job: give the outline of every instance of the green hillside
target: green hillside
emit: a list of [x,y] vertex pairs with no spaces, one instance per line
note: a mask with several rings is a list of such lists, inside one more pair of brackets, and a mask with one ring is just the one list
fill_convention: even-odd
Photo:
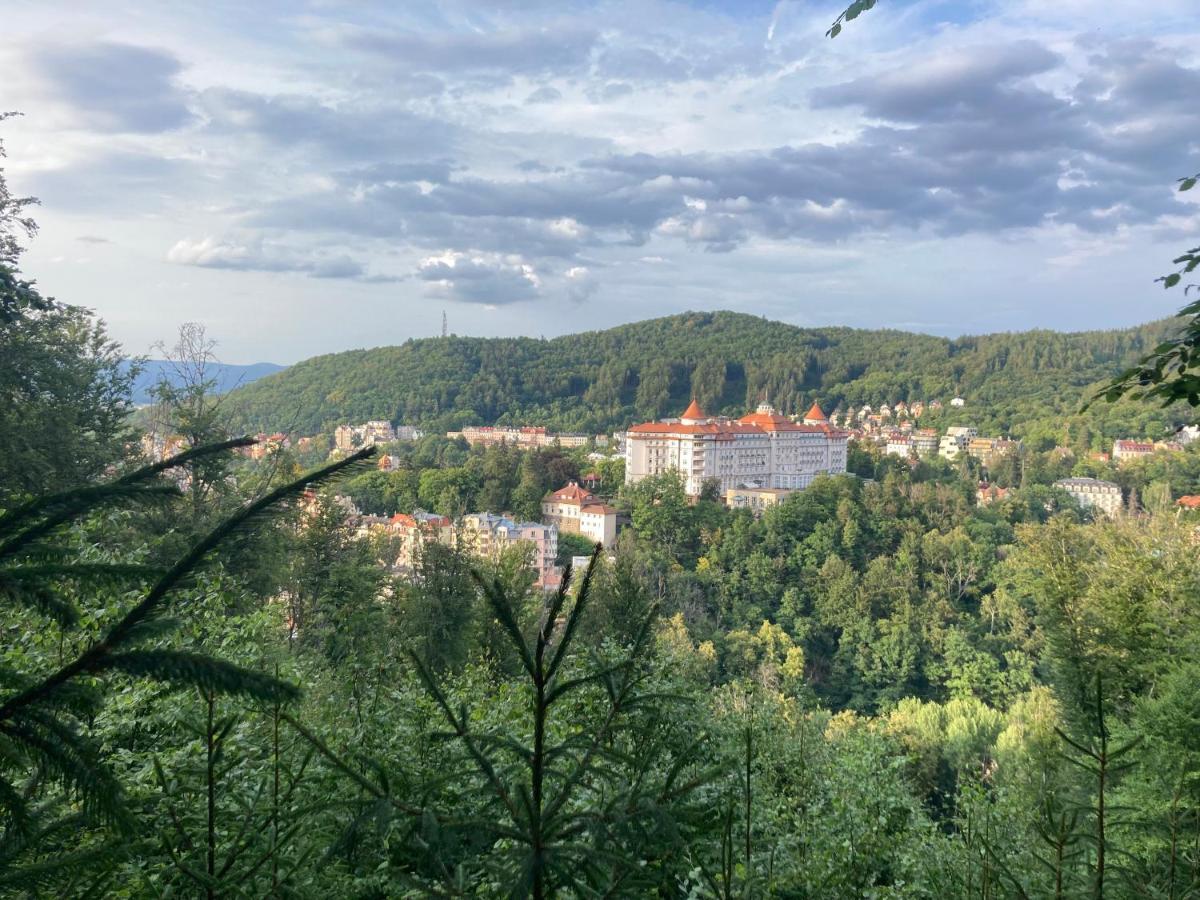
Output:
[[[740,413],[764,397],[786,412],[803,411],[815,398],[827,406],[963,396],[969,402],[964,414],[981,427],[1020,434],[1033,423],[1075,415],[1088,390],[1158,343],[1175,325],[1168,319],[1128,329],[1077,333],[1037,331],[949,339],[897,331],[799,327],[734,312],[688,313],[551,339],[450,337],[412,340],[398,346],[344,352],[312,358],[236,390],[226,402],[234,423],[241,428],[316,433],[342,422],[382,418],[439,429],[474,423],[541,424],[560,430],[600,432],[681,409],[694,393],[711,412]],[[1106,431],[1103,419],[1128,414],[1140,419],[1118,424],[1160,434],[1166,417],[1150,408],[1134,407],[1124,413],[1107,408],[1088,414]]]

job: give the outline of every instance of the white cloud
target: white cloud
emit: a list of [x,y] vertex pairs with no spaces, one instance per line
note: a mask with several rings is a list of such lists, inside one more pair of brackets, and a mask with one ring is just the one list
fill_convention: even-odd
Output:
[[[303,273],[316,278],[351,279],[367,277],[362,265],[345,254],[329,254],[308,255],[279,246],[267,244],[257,238],[244,243],[207,236],[198,240],[182,239],[174,244],[167,253],[167,262],[208,268],[236,270]],[[369,280],[380,280],[377,275]]]

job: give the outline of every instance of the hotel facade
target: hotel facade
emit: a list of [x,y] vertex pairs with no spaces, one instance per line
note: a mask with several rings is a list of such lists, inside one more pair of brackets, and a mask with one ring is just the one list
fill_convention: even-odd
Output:
[[735,419],[707,416],[694,400],[680,418],[631,426],[626,435],[626,483],[635,483],[645,477],[675,471],[682,475],[688,495],[699,496],[705,482],[711,479],[718,481],[721,495],[735,488],[805,489],[818,474],[846,472],[848,433],[834,429],[816,403],[799,424],[764,403],[754,413]]

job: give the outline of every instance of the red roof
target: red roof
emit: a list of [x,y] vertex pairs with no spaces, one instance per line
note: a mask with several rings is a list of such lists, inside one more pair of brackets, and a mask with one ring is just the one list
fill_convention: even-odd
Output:
[[1179,506],[1190,509],[1200,509],[1200,495],[1186,495],[1179,498],[1176,502]]
[[754,425],[748,425],[732,422],[694,424],[651,422],[634,425],[627,429],[629,433],[637,434],[641,433],[658,434],[710,434],[718,436],[732,436],[736,434],[760,434],[764,433],[761,427]]
[[619,511],[613,507],[602,503],[589,503],[581,508],[581,512],[586,512],[594,514],[615,514]]
[[680,418],[687,419],[691,419],[702,420],[707,418],[694,397],[689,405]]
[[806,420],[826,421],[827,417],[817,402],[815,401],[803,418]]
[[712,435],[717,439],[731,439],[738,435],[764,435],[772,431],[785,431],[815,433],[821,433],[836,437],[845,436],[844,432],[838,431],[825,424],[803,425],[786,420],[777,423],[761,424],[759,418],[771,418],[762,414],[752,414],[739,420],[731,422],[726,421],[713,423],[693,424],[651,422],[630,426],[626,433],[633,435],[648,434],[691,434],[696,435],[707,434]]
[[782,427],[786,428],[795,424],[790,418],[778,413],[755,412],[739,418],[738,423],[749,425],[757,425],[769,430],[776,430]]
[[594,495],[582,488],[576,483],[572,481],[567,485],[557,491],[551,493],[546,496],[546,500],[566,501],[580,503],[589,500],[594,499]]

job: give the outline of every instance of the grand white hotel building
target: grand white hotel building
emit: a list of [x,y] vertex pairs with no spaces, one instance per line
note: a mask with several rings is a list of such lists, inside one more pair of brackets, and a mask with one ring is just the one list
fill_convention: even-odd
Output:
[[683,475],[688,495],[698,496],[706,479],[718,479],[721,493],[739,487],[805,489],[818,474],[846,472],[848,433],[834,429],[815,402],[800,424],[764,403],[753,413],[738,419],[707,416],[694,400],[680,418],[631,426],[626,435],[626,483],[634,483],[645,477],[675,470]]

